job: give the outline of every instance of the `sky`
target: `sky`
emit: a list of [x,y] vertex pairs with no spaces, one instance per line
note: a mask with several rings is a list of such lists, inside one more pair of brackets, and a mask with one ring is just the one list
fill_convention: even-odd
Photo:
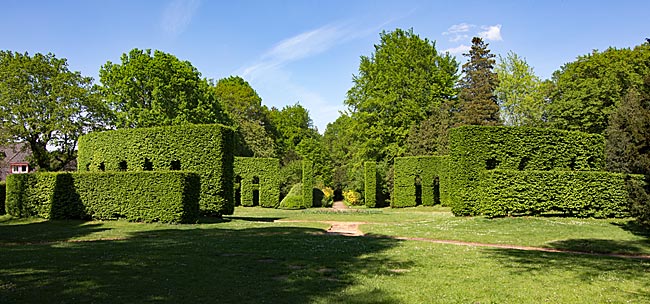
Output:
[[412,28],[415,34],[435,42],[436,49],[456,56],[461,65],[467,60],[461,55],[468,50],[473,36],[483,37],[493,54],[505,56],[510,50],[525,58],[541,79],[547,79],[563,65],[595,50],[604,50],[609,47],[626,48],[641,44],[650,34],[650,1],[468,1],[298,0],[294,1],[264,0],[209,1],[205,0],[113,0],[109,1],[65,0],[56,1],[0,0],[0,50],[35,53],[53,53],[59,58],[67,58],[70,69],[92,77],[99,83],[98,71],[108,61],[119,64],[121,55],[134,48],[160,50],[192,63],[206,78],[216,80],[235,75],[243,77],[258,93],[266,106],[280,108],[298,103],[308,109],[314,124],[321,133],[346,109],[344,102],[358,69],[361,56],[371,56],[381,32]]

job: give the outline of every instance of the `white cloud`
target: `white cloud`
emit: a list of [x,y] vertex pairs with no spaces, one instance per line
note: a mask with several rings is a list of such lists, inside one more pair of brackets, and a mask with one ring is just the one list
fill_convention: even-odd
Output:
[[471,47],[467,45],[461,44],[459,46],[447,49],[442,52],[447,52],[453,55],[459,55],[464,53],[468,53]]
[[479,37],[483,38],[487,40],[496,41],[501,41],[503,40],[501,34],[501,24],[496,24],[498,25],[488,26],[483,26],[481,27],[484,31],[478,33]]
[[465,23],[462,23],[454,25],[450,26],[447,31],[442,33],[444,35],[453,35],[455,34],[468,32],[471,28],[475,27],[476,26],[471,24]]
[[200,0],[173,0],[167,4],[163,12],[161,20],[161,27],[165,32],[174,36],[181,34],[189,25],[200,4]]

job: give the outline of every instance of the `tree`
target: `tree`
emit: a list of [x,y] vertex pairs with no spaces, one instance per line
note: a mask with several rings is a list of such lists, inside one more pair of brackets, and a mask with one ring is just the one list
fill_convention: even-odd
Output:
[[444,155],[448,154],[448,132],[452,125],[452,117],[448,104],[445,104],[433,110],[431,115],[419,125],[413,125],[409,131],[406,156],[431,155]]
[[495,92],[501,111],[501,117],[505,125],[518,126],[540,126],[545,123],[546,113],[546,105],[542,81],[535,75],[532,67],[527,63],[525,59],[520,57],[515,52],[509,52],[505,58],[499,56],[499,61],[495,68],[499,83],[495,90]]
[[406,149],[405,142],[411,125],[418,124],[430,115],[430,111],[440,105],[443,101],[455,98],[456,94],[455,84],[457,80],[458,65],[454,58],[448,54],[440,55],[435,47],[435,43],[426,39],[422,39],[411,30],[396,29],[395,31],[381,33],[379,43],[370,57],[362,56],[359,68],[359,74],[353,77],[354,86],[348,91],[345,102],[351,117],[353,131],[361,141],[355,162],[361,163],[365,160],[384,160],[403,155]]
[[28,143],[31,150],[33,159],[39,170],[52,171],[61,170],[76,158],[76,147],[79,136],[94,129],[103,127],[106,111],[98,100],[96,92],[92,85],[92,78],[83,76],[78,72],[73,72],[68,69],[67,59],[57,58],[52,53],[45,55],[38,53],[31,57],[28,53],[21,54],[8,51],[0,51],[0,131],[0,139],[4,144],[22,142]]
[[610,48],[603,52],[594,51],[590,54],[578,57],[576,61],[566,64],[559,70],[554,73],[552,79],[554,88],[549,109],[549,119],[552,126],[559,129],[574,130],[592,133],[603,134],[607,128],[609,115],[616,110],[619,104],[630,88],[642,86],[644,75],[650,74],[650,43],[645,43],[632,49],[622,49]]
[[172,55],[156,50],[152,55],[151,50],[132,49],[128,54],[123,54],[121,58],[121,64],[115,64],[109,61],[101,67],[99,74],[102,85],[102,92],[107,103],[114,113],[114,124],[119,128],[161,126],[188,123],[228,123],[227,119],[214,93],[209,89],[210,85],[206,79],[202,78],[200,72],[187,61],[182,61]]
[[487,44],[479,37],[472,38],[472,45],[469,53],[462,54],[470,59],[462,67],[463,76],[459,83],[460,90],[459,97],[459,102],[456,117],[457,121],[457,125],[500,125],[499,111],[499,107],[497,103],[497,98],[494,93],[498,83],[498,76],[493,70],[495,63],[494,54],[491,54]]
[[262,100],[250,84],[240,77],[236,76],[231,77],[220,79],[212,89],[217,99],[223,106],[227,114],[233,122],[237,130],[236,138],[237,144],[236,155],[241,156],[266,157],[277,157],[277,149],[275,141],[276,131],[270,121],[268,109],[261,104]]
[[319,138],[320,136],[314,127],[308,111],[304,107],[299,104],[285,106],[281,111],[276,108],[272,108],[269,114],[271,122],[277,131],[278,137],[277,143],[281,151],[280,156],[282,164],[286,164],[295,160],[299,160],[303,157],[298,154],[297,147],[305,138]]

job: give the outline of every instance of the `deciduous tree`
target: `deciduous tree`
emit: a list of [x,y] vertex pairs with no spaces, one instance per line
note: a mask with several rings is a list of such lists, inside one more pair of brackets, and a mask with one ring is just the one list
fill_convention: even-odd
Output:
[[501,117],[505,125],[518,126],[542,126],[545,122],[547,111],[542,81],[535,75],[532,67],[527,63],[525,59],[513,52],[509,52],[506,57],[499,56],[499,60],[494,70],[498,77],[499,83],[495,90],[495,92],[501,112]]

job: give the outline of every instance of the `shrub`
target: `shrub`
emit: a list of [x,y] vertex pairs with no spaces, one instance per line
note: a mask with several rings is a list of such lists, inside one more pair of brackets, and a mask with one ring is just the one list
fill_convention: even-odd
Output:
[[294,185],[302,182],[302,161],[293,161],[280,168],[279,175],[281,185],[280,186],[280,199],[284,198],[289,192]]
[[377,184],[378,179],[377,176],[377,166],[376,162],[364,162],[364,195],[365,205],[368,207],[373,208],[377,206],[378,189]]
[[303,205],[305,208],[309,208],[313,206],[314,197],[313,192],[314,185],[313,168],[313,162],[308,160],[303,160],[302,163],[303,170],[302,179],[302,195]]
[[416,157],[401,157],[395,158],[394,165],[394,188],[393,197],[391,203],[391,207],[411,207],[420,204],[427,206],[431,206],[435,204],[440,204],[447,205],[449,200],[447,189],[449,183],[448,166],[448,157],[444,156],[418,156]]
[[254,191],[258,191],[259,205],[263,207],[269,207],[274,208],[278,206],[280,193],[279,160],[274,158],[261,158],[235,157],[234,172],[236,180],[240,180],[240,200],[242,206],[254,206]]
[[362,197],[360,193],[352,190],[348,190],[343,193],[344,198],[344,202],[348,205],[353,206],[359,206],[363,205],[363,202]]
[[4,215],[6,213],[5,209],[6,191],[6,182],[0,182],[0,215]]
[[94,172],[90,173],[52,173],[18,174],[9,176],[7,182],[7,212],[13,216],[20,217],[38,216],[48,219],[109,219],[124,218],[131,221],[160,222],[194,222],[198,219],[199,209],[200,178],[196,173],[182,172]]
[[233,136],[234,132],[232,128],[216,124],[212,125],[190,125],[148,128],[128,129],[90,133],[79,138],[78,165],[78,171],[117,171],[182,170],[195,172],[199,174],[201,179],[201,196],[200,205],[202,212],[211,215],[232,214],[234,210],[233,175],[234,150]]
[[650,176],[631,175],[626,177],[626,189],[629,195],[628,203],[630,207],[630,212],[632,216],[636,217],[641,224],[650,226]]
[[333,189],[329,187],[322,188],[323,196],[321,203],[321,206],[324,207],[331,207],[333,203],[334,199],[334,191]]
[[603,218],[608,217],[622,217],[630,215],[628,205],[628,192],[625,179],[630,178],[635,181],[643,181],[637,176],[628,177],[622,174],[604,172],[546,171],[490,170],[482,173],[477,189],[473,194],[479,203],[476,207],[478,213],[493,217],[517,214],[527,214],[536,215],[549,212],[559,212],[574,216]]
[[303,203],[302,186],[300,183],[294,185],[289,192],[283,199],[280,203],[279,208],[284,209],[301,209],[305,208]]

